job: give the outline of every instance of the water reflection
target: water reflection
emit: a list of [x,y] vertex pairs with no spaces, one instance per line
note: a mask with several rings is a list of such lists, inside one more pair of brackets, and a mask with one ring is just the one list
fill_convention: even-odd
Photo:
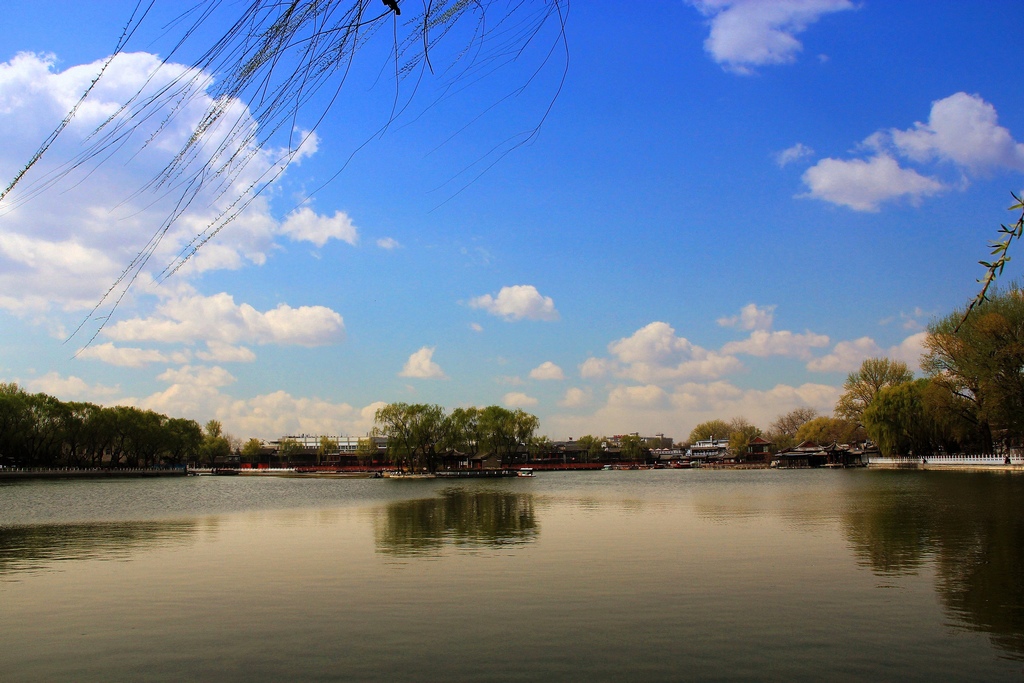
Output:
[[499,548],[524,544],[534,540],[539,533],[533,496],[528,494],[489,490],[446,489],[436,498],[401,501],[389,504],[374,524],[378,552],[400,555],[437,554],[446,544],[474,548]]
[[1024,520],[1024,477],[998,474],[880,473],[881,486],[862,489],[844,517],[844,528],[855,552],[877,573],[889,576],[912,573],[933,558],[936,566],[936,590],[947,613],[962,627],[988,634],[992,642],[1010,658],[1024,660]]
[[199,524],[196,520],[183,521],[166,521],[59,524],[0,527],[0,580],[10,580],[20,573],[31,573],[54,569],[66,561],[96,559],[111,560],[126,559],[139,548],[186,542],[196,534]]

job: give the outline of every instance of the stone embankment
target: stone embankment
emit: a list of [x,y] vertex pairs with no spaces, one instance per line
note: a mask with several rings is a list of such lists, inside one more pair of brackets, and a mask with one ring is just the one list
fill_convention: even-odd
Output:
[[0,468],[0,480],[41,479],[92,479],[185,476],[187,471],[183,468]]

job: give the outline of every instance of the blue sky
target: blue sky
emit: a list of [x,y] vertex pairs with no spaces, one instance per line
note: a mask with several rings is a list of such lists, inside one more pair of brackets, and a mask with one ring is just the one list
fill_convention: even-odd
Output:
[[[130,158],[127,151],[28,198],[46,172],[75,155],[88,131],[135,91],[167,52],[166,7],[141,29],[53,150],[0,207],[0,379],[70,400],[133,404],[204,421],[216,417],[235,436],[273,438],[284,433],[366,433],[380,401],[436,402],[446,406],[501,404],[534,412],[551,438],[638,431],[684,437],[700,420],[744,416],[765,428],[777,415],[804,404],[829,413],[846,375],[868,356],[889,355],[915,366],[925,325],[973,296],[987,240],[994,238],[1024,169],[1024,106],[1012,79],[1020,62],[1015,39],[1023,24],[1017,3],[668,0],[647,3],[575,2],[567,20],[567,77],[536,139],[497,160],[488,151],[541,120],[561,77],[565,56],[558,52],[522,95],[502,98],[536,66],[543,49],[430,108],[440,80],[426,78],[407,113],[377,136],[390,111],[396,83],[381,74],[381,47],[372,44],[335,106],[278,182],[173,277],[155,285],[152,277],[213,209],[201,205],[169,233],[165,247],[90,345],[95,323],[65,342],[163,218],[165,201],[133,193],[169,159],[182,128]],[[77,99],[117,40],[133,2],[43,4],[13,0],[0,35],[0,176],[11,178]],[[294,122],[300,132],[315,126],[315,110]],[[1005,279],[1021,272],[1013,260]]]

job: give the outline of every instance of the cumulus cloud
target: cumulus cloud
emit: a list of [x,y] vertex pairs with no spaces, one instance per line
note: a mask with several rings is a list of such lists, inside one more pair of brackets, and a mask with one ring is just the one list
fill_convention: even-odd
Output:
[[118,388],[99,384],[90,384],[78,377],[74,376],[64,377],[54,371],[42,376],[32,379],[24,384],[29,391],[44,393],[66,401],[74,399],[85,400],[103,400],[108,399],[118,393]]
[[878,211],[880,203],[899,198],[906,198],[914,204],[919,203],[923,197],[934,195],[946,189],[945,185],[934,178],[923,176],[914,170],[901,167],[897,161],[887,154],[878,154],[866,160],[860,159],[843,160],[831,158],[822,159],[803,173],[803,181],[809,189],[808,196],[859,211],[872,212]]
[[[193,73],[188,66],[163,62],[159,56],[142,52],[118,54],[55,144],[0,207],[5,229],[0,236],[0,307],[23,314],[41,311],[91,309],[124,269],[147,245],[161,225],[167,228],[148,261],[157,271],[172,261],[212,225],[230,215],[233,200],[281,169],[285,158],[300,160],[316,152],[319,140],[314,133],[297,132],[300,143],[296,150],[254,149],[252,140],[261,137],[249,111],[240,100],[225,100],[226,114],[222,122],[207,129],[194,163],[228,164],[208,188],[202,190],[172,226],[164,223],[175,207],[175,196],[141,193],[139,188],[162,172],[192,134],[214,100],[203,93],[171,113],[171,108],[134,119],[140,126],[134,138],[150,143],[140,150],[128,145],[115,150],[105,165],[78,168],[41,200],[42,179],[58,170],[59,164],[81,152],[94,128],[118,113],[122,104],[141,90],[143,102],[178,79],[188,80]],[[11,179],[98,74],[102,61],[57,70],[55,56],[21,53],[0,68],[0,176]],[[264,263],[281,235],[320,243],[329,238],[355,240],[356,230],[342,213],[328,219],[305,209],[280,222],[272,217],[266,197],[258,197],[177,272],[177,278],[188,278],[200,272]],[[145,272],[135,283],[136,292],[153,279]],[[212,157],[226,144],[218,159]]]
[[[324,306],[303,306],[296,308],[283,304],[262,313],[248,304],[236,304],[233,297],[225,292],[211,296],[191,295],[177,296],[161,303],[152,317],[123,320],[106,328],[102,334],[117,341],[141,341],[190,343],[197,341],[213,342],[208,354],[228,354],[227,346],[242,343],[312,346],[319,346],[339,342],[344,338],[344,323],[341,315]],[[231,352],[237,360],[245,360],[246,352],[236,349]]]
[[865,359],[876,357],[887,357],[905,362],[912,371],[919,367],[921,358],[924,352],[924,341],[928,333],[923,331],[909,336],[900,343],[884,350],[871,338],[866,336],[855,340],[839,342],[828,355],[814,359],[807,363],[807,370],[819,372],[851,372],[857,370]]
[[720,318],[716,321],[720,326],[737,328],[747,330],[762,330],[769,329],[772,325],[776,306],[758,307],[754,302],[744,306],[738,315]]
[[851,0],[773,0],[769,2],[762,0],[690,0],[692,5],[709,18],[710,32],[704,44],[706,50],[715,61],[734,72],[748,74],[757,66],[792,63],[803,47],[796,37],[824,15],[856,8]]
[[707,382],[686,382],[668,391],[655,385],[620,385],[611,389],[605,402],[590,413],[582,414],[577,412],[557,414],[545,419],[545,428],[554,433],[563,434],[607,433],[637,431],[646,434],[664,433],[678,440],[684,440],[696,424],[711,419],[729,419],[742,416],[761,426],[767,425],[779,415],[798,407],[811,407],[823,413],[830,413],[841,391],[841,387],[812,383],[793,385],[780,384],[768,390],[744,389],[724,380]]
[[864,359],[881,355],[883,351],[872,338],[866,336],[855,340],[838,342],[829,354],[812,360],[807,363],[806,369],[817,372],[849,372],[855,370],[860,366]]
[[776,154],[775,159],[779,167],[782,168],[790,164],[811,156],[814,154],[814,150],[802,143],[798,143]]
[[887,353],[888,357],[905,362],[912,371],[916,371],[920,366],[922,357],[926,350],[924,346],[924,342],[927,336],[927,332],[923,331],[909,336],[899,344],[890,348]]
[[716,378],[741,369],[742,365],[735,357],[718,353],[702,348],[675,334],[675,330],[667,323],[658,321],[649,324],[628,337],[610,343],[608,347],[613,359],[588,358],[580,367],[581,376],[585,378],[595,378],[608,374],[645,383],[651,383],[700,378]]
[[496,296],[487,294],[473,298],[468,302],[471,307],[483,310],[493,315],[502,317],[507,321],[516,321],[524,319],[546,321],[554,321],[559,319],[559,314],[551,297],[542,296],[534,285],[516,285],[503,287]]
[[255,361],[256,357],[255,353],[249,348],[242,346],[236,346],[216,340],[211,340],[207,342],[207,350],[197,352],[196,355],[199,359],[209,362],[251,362]]
[[78,353],[78,358],[97,360],[107,364],[121,367],[140,368],[152,363],[166,363],[172,361],[168,355],[158,350],[133,347],[119,347],[110,342],[101,344],[95,344],[81,349]]
[[561,380],[565,379],[564,373],[559,366],[550,361],[546,361],[529,372],[529,378],[537,380]]
[[[859,211],[877,211],[882,203],[903,198],[916,205],[924,198],[963,184],[972,176],[990,173],[999,169],[1024,170],[1024,143],[1016,142],[1009,130],[999,125],[995,107],[978,96],[959,92],[933,102],[927,123],[917,122],[909,129],[892,129],[877,131],[863,141],[862,148],[872,152],[868,158],[839,159],[825,158],[807,170],[802,178],[809,191],[806,195]],[[933,173],[929,175],[900,164],[897,157],[916,164],[929,166]],[[955,178],[944,182],[934,175],[942,170],[942,165],[953,167]]]
[[330,217],[318,214],[308,207],[303,207],[288,214],[281,227],[281,232],[296,241],[310,241],[318,247],[322,247],[331,239],[337,239],[355,245],[358,241],[358,230],[350,218],[345,212],[337,211]]
[[164,390],[143,398],[123,399],[121,403],[155,410],[164,414],[189,417],[203,422],[211,418],[221,421],[226,432],[237,436],[271,439],[290,434],[333,434],[356,435],[368,434],[374,425],[374,414],[385,402],[373,402],[359,409],[348,403],[312,397],[296,397],[284,391],[276,391],[247,398],[236,398],[224,392],[222,388],[234,382],[234,378],[222,368],[198,366],[169,371],[159,377],[170,385]]
[[567,389],[563,397],[558,403],[559,406],[566,408],[576,408],[584,406],[590,402],[591,398],[591,391],[576,387],[572,387]]
[[754,330],[747,340],[728,342],[722,347],[721,352],[727,355],[742,353],[758,357],[781,356],[800,358],[810,358],[812,348],[819,348],[829,345],[829,336],[810,332],[796,333],[785,331]]
[[509,392],[504,395],[503,400],[504,405],[511,408],[525,408],[534,406],[538,404],[538,399],[527,395],[521,392]]
[[410,356],[399,376],[412,378],[425,379],[447,379],[447,377],[439,365],[431,359],[436,348],[424,346]]
[[933,102],[928,123],[916,122],[910,130],[890,130],[894,145],[904,155],[914,161],[925,162],[935,159],[951,162],[974,173],[1000,168],[1024,170],[1024,144],[1015,141],[1007,129],[998,125],[998,116],[994,106],[978,96],[960,92]]
[[670,403],[668,392],[658,386],[650,384],[642,386],[616,386],[609,392],[608,401],[608,406],[619,407],[654,409],[662,409],[667,407]]

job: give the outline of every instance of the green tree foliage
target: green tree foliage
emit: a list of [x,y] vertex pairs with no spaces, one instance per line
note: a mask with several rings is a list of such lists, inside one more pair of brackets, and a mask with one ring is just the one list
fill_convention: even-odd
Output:
[[698,424],[690,433],[689,438],[690,444],[713,438],[727,440],[732,432],[731,427],[729,423],[719,419],[715,419]]
[[494,453],[505,464],[513,462],[521,446],[528,446],[532,441],[539,422],[538,418],[521,410],[512,411],[498,406],[482,408],[458,408],[448,416],[440,405],[391,403],[376,411],[374,434],[388,438],[388,457],[401,468],[436,470],[443,453],[473,454],[480,453]]
[[931,383],[927,378],[881,389],[863,414],[864,426],[883,454],[892,456],[929,454],[944,444],[942,425],[935,419],[936,412],[930,403],[928,389]]
[[996,291],[974,307],[969,317],[963,308],[930,325],[925,342],[926,353],[921,366],[944,395],[944,417],[960,428],[969,427],[969,441],[980,443],[983,450],[990,451],[995,443],[1016,447],[1024,443],[1024,294],[1016,284],[1007,289]]
[[362,464],[367,466],[373,463],[378,454],[378,449],[372,437],[368,437],[359,439],[357,444],[356,455],[358,459]]
[[208,465],[213,466],[216,462],[217,458],[222,458],[230,455],[232,450],[229,438],[223,433],[221,422],[211,419],[206,424],[204,429],[205,433],[203,439],[200,449],[200,457],[201,461]]
[[240,452],[245,461],[252,463],[258,463],[261,457],[263,450],[263,444],[261,440],[256,438],[249,438],[243,445],[240,450]]
[[633,462],[644,460],[645,453],[649,453],[642,439],[636,434],[628,434],[620,437],[620,456],[622,460]]
[[488,406],[480,414],[479,427],[487,450],[497,455],[502,464],[511,464],[518,454],[520,445],[525,445],[529,443],[539,425],[539,418],[520,409],[512,411],[499,406]]
[[83,402],[64,402],[46,394],[29,394],[13,383],[0,383],[0,463],[7,465],[43,467],[64,466],[151,466],[161,464],[180,465],[195,454],[202,436],[199,426],[193,420],[173,419],[155,412],[128,406],[103,407]]
[[316,455],[318,465],[322,463],[325,457],[330,454],[337,454],[339,451],[339,445],[337,441],[325,435],[320,437]]
[[448,417],[448,422],[443,446],[448,451],[474,456],[478,453],[482,437],[479,424],[481,410],[475,407],[462,408],[455,408]]
[[586,435],[579,438],[577,443],[586,462],[597,462],[601,460],[605,450],[606,438],[601,436]]
[[277,450],[278,460],[284,460],[286,465],[290,465],[291,459],[300,453],[304,450],[302,444],[295,439],[291,438],[283,438],[278,443]]
[[842,418],[821,416],[808,421],[801,425],[794,436],[797,443],[809,441],[822,445],[827,445],[832,443],[847,444],[853,443],[861,439],[863,431],[858,424]]
[[433,472],[436,468],[439,447],[448,440],[449,423],[443,408],[437,405],[393,403],[378,409],[375,415],[376,428],[373,433],[388,438],[388,456],[403,469],[407,467],[413,470],[426,468]]
[[837,403],[835,410],[836,416],[860,425],[863,412],[882,388],[899,385],[913,380],[913,374],[904,362],[883,358],[870,358],[864,360],[859,370],[849,374],[844,384],[844,391]]
[[746,418],[739,417],[733,419],[729,424],[730,429],[729,436],[729,450],[734,456],[742,458],[746,455],[747,447],[752,440],[762,435],[762,430],[749,422]]

